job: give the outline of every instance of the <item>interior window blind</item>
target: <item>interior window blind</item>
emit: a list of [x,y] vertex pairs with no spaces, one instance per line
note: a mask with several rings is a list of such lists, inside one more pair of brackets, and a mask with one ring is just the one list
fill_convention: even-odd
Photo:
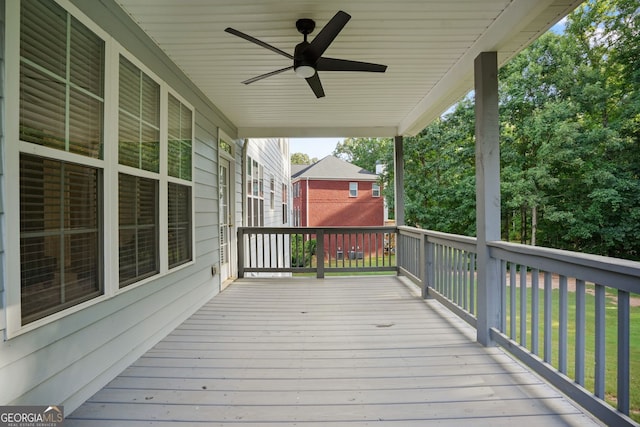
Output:
[[192,260],[192,227],[191,204],[191,187],[172,183],[168,183],[168,237],[169,267],[171,268]]
[[20,138],[24,141],[98,158],[102,155],[104,86],[104,42],[80,22],[72,18],[56,4],[50,1],[22,1],[21,7],[20,52],[21,56],[20,75]]
[[101,294],[101,235],[99,223],[99,169],[23,154],[20,158],[20,234],[22,318],[24,324]]
[[169,94],[168,113],[168,121],[169,125],[168,132],[168,167],[169,175],[175,177],[190,181],[192,177],[192,114],[191,110],[181,103],[173,96]]
[[119,278],[120,286],[123,287],[159,272],[158,243],[158,181],[126,174],[119,173]]
[[160,115],[160,86],[128,60],[120,55],[119,82],[119,163],[125,165],[153,172],[159,172],[159,154],[160,150],[159,137]]

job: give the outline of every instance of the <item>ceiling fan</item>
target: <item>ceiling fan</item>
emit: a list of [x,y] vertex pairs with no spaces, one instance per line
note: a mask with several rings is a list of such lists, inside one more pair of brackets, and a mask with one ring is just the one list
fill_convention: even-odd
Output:
[[293,65],[254,77],[241,83],[249,84],[284,72],[293,69],[296,75],[305,79],[317,98],[325,97],[325,94],[317,71],[351,71],[374,72],[386,72],[387,65],[323,57],[322,55],[347,23],[352,16],[340,10],[324,27],[311,42],[307,42],[307,36],[315,29],[315,22],[311,19],[299,19],[296,23],[297,30],[304,36],[304,41],[295,46],[294,56],[260,40],[232,28],[228,27],[225,31],[293,60]]

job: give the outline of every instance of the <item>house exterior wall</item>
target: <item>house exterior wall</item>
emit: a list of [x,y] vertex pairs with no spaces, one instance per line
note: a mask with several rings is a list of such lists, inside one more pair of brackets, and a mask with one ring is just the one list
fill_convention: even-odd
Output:
[[[343,226],[349,227],[372,226],[384,226],[384,199],[381,194],[377,197],[373,197],[372,187],[375,182],[371,181],[325,180],[300,178],[291,185],[297,190],[294,190],[294,212],[300,216],[300,226],[316,227]],[[333,259],[341,257],[378,256],[382,256],[383,246],[382,238],[374,239],[365,239],[362,235],[352,234],[346,234],[330,240],[327,235],[324,243],[325,257]],[[350,182],[357,182],[358,189],[356,198],[350,196]]]
[[[3,44],[11,47],[2,51],[2,103],[0,107],[11,119],[1,123],[0,164],[9,166],[9,180],[0,166],[0,287],[2,298],[0,309],[0,385],[0,405],[15,404],[63,404],[67,413],[71,412],[194,312],[219,291],[220,283],[212,267],[219,265],[218,190],[218,128],[234,136],[235,128],[203,95],[112,0],[96,2],[59,0],[59,4],[73,16],[108,34],[107,61],[115,57],[110,50],[116,45],[128,53],[189,104],[193,111],[192,190],[193,261],[182,266],[164,271],[134,286],[118,289],[118,263],[117,242],[112,242],[113,229],[107,223],[118,213],[117,200],[104,200],[105,279],[103,295],[40,320],[26,328],[9,330],[6,319],[15,319],[7,308],[9,300],[20,299],[19,234],[17,230],[19,219],[19,197],[16,149],[8,150],[7,144],[18,145],[18,90],[3,79],[6,74],[17,81],[18,61],[17,36],[20,5],[18,1],[0,2],[4,17],[1,22],[12,23],[2,33]],[[114,118],[105,113],[105,134],[113,130],[107,121]],[[160,226],[160,240],[167,238]],[[113,99],[114,93],[106,93],[106,99]],[[105,175],[113,176],[114,172],[105,170]]]
[[[284,227],[292,225],[292,201],[290,177],[289,145],[287,139],[279,138],[247,139],[244,173],[247,190],[258,191],[257,203],[261,212],[257,215],[249,216],[253,209],[248,207],[248,203],[256,203],[256,196],[245,196],[245,226],[278,227]],[[260,241],[256,246],[255,242],[245,245],[245,251],[253,251],[251,258],[257,260],[258,267],[264,267],[263,262],[272,265],[285,265],[290,255],[288,243],[277,242],[277,235],[269,235],[270,241]],[[264,277],[269,276],[289,276],[289,273],[248,273],[251,275]],[[255,177],[263,181],[257,183],[253,182],[249,183]],[[251,161],[251,171],[247,166]],[[255,164],[259,168],[256,175]]]
[[307,217],[305,197],[308,201],[308,222],[305,226],[384,226],[384,203],[382,197],[372,197],[372,181],[359,181],[357,197],[349,197],[349,181],[317,180],[309,180],[308,182],[308,191],[306,181],[301,179],[302,195],[301,203],[302,207],[303,219]]

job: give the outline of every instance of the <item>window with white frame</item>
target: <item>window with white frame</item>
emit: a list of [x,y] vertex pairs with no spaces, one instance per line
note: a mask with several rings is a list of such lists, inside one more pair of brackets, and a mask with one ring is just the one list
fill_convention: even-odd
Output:
[[254,159],[247,157],[247,226],[259,227],[264,225],[264,185],[263,178],[264,170],[262,166]]
[[119,280],[121,288],[160,272],[159,255],[159,198],[160,128],[160,85],[124,57],[120,55],[119,74],[119,131],[118,154],[119,164],[128,168],[120,170],[118,187],[119,219]]
[[22,1],[21,5],[20,58],[19,162],[20,224],[20,277],[21,325],[26,324],[103,294],[101,218],[102,214],[103,134],[105,42],[53,1],[32,2]]
[[270,180],[270,209],[273,211],[275,208],[275,178],[272,174]]
[[283,183],[282,186],[282,218],[283,224],[287,224],[288,220],[289,220],[288,209],[288,187],[287,185]]
[[[193,260],[193,109],[171,94],[165,84],[136,65],[135,58],[127,57],[117,43],[84,17],[74,17],[54,0],[20,1],[19,55],[20,71],[15,83],[19,85],[19,122],[15,124],[19,138],[10,154],[10,168],[20,178],[14,183],[20,200],[15,212],[19,215],[19,293],[9,292],[11,300],[20,301],[20,315],[12,316],[8,328],[12,332],[23,326],[105,294],[114,295],[118,285],[105,286],[105,268],[118,267],[119,289]],[[105,72],[113,70],[113,87],[118,89],[117,104],[105,105]],[[105,148],[105,127],[117,128],[117,144]],[[105,201],[117,198],[118,210],[105,209]],[[166,105],[167,116],[160,117],[160,104]],[[105,239],[105,233],[117,235],[117,240]],[[160,140],[163,128],[168,136]],[[160,159],[167,159],[167,165],[160,165]],[[105,224],[114,224],[112,229],[105,229]],[[105,194],[110,187],[115,194]],[[117,116],[110,120],[112,110]]]
[[376,198],[380,197],[380,185],[376,183],[373,183],[372,186],[372,197]]
[[168,257],[169,269],[193,260],[192,241],[193,230],[192,217],[192,152],[193,148],[192,135],[193,131],[192,126],[193,115],[191,110],[170,93],[168,99],[168,172],[169,176],[168,191]]
[[358,195],[358,182],[350,182],[349,185],[349,197],[357,197]]

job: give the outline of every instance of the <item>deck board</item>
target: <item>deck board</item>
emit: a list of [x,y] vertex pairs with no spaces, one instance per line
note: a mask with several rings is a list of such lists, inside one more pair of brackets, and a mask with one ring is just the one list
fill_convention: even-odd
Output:
[[483,348],[472,339],[473,333],[465,324],[440,310],[435,301],[423,301],[401,280],[392,276],[359,278],[297,279],[246,279],[238,281],[212,300],[69,416],[66,426],[160,426],[177,427],[199,425],[266,426],[363,426],[373,424],[383,426],[453,425],[490,426],[512,425],[575,426],[598,425],[563,396],[497,348]]

